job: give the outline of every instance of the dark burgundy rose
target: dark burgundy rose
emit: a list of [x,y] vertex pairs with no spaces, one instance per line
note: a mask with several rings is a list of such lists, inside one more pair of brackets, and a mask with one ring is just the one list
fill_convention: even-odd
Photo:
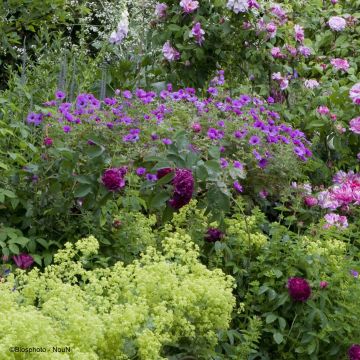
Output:
[[120,168],[112,168],[105,171],[102,177],[102,181],[105,187],[110,191],[118,191],[125,186],[125,181],[124,177],[127,171],[127,167],[122,167]]
[[21,253],[21,254],[12,257],[12,258],[17,266],[22,269],[26,269],[30,267],[34,262],[33,257],[30,255],[25,253]]
[[307,280],[297,277],[293,277],[288,280],[288,284],[287,285],[290,297],[295,301],[299,301],[304,302],[309,299],[309,298],[311,294],[311,288]]
[[219,241],[224,237],[224,233],[220,230],[217,228],[209,228],[207,231],[205,238],[206,241],[209,242],[214,242]]
[[175,209],[179,209],[190,202],[194,189],[194,179],[191,170],[187,169],[175,169],[175,175],[172,181],[172,186],[173,184],[174,190],[173,195],[169,202],[170,206]]
[[156,176],[157,174],[157,179],[160,179],[173,171],[173,169],[169,168],[162,168],[158,170]]
[[349,348],[348,353],[348,355],[350,360],[360,360],[360,345],[358,344],[354,344]]
[[45,146],[50,147],[53,145],[53,139],[49,137],[45,137],[47,138],[44,138],[43,143]]

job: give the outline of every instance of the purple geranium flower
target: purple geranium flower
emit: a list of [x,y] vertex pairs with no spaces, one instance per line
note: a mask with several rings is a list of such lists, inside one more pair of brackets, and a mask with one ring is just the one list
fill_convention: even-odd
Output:
[[241,184],[237,181],[236,180],[233,184],[235,190],[240,193],[243,191],[243,188]]
[[66,95],[65,94],[63,91],[59,90],[58,89],[55,93],[55,98],[60,100],[64,99]]
[[249,144],[252,145],[257,145],[261,143],[259,142],[261,142],[259,137],[255,135],[254,135],[250,137]]
[[139,176],[143,176],[146,172],[146,168],[140,167],[136,169],[136,174]]

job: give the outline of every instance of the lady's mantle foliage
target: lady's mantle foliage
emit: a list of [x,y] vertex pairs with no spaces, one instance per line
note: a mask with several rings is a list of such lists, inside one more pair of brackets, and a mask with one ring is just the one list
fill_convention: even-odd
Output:
[[[72,350],[71,359],[99,359],[130,358],[136,352],[139,359],[150,360],[160,359],[163,346],[169,344],[183,343],[190,349],[208,358],[213,354],[217,342],[217,330],[226,330],[229,324],[231,312],[235,302],[232,293],[233,281],[219,270],[210,271],[198,261],[199,251],[189,236],[174,233],[163,241],[164,252],[159,252],[150,246],[140,259],[127,266],[122,263],[117,263],[111,268],[86,270],[85,266],[89,258],[97,254],[99,247],[97,240],[91,236],[79,241],[74,245],[67,243],[64,249],[58,252],[55,257],[54,265],[48,266],[42,274],[37,268],[28,273],[20,273],[15,277],[11,274],[5,283],[0,284],[1,316],[3,320],[0,325],[1,333],[0,349],[4,354],[8,353],[8,348],[18,343],[25,347],[50,347],[56,344],[71,344]],[[53,354],[43,355],[43,359],[54,359]]]

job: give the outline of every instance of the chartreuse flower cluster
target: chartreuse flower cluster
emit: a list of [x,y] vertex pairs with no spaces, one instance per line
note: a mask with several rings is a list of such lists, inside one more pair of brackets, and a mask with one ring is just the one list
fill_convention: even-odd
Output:
[[109,268],[89,270],[85,267],[88,258],[98,253],[99,243],[92,235],[73,244],[67,243],[64,249],[56,254],[53,265],[49,266],[41,274],[38,269],[9,276],[6,282],[1,284],[0,299],[1,303],[0,350],[3,359],[23,359],[22,354],[9,352],[8,348],[13,346],[46,348],[70,346],[72,352],[59,354],[50,351],[28,355],[28,359],[63,359],[90,360],[136,359],[152,360],[165,359],[165,346],[174,347],[185,346],[190,354],[210,358],[218,341],[217,332],[228,328],[231,314],[235,301],[232,294],[233,280],[220,270],[210,271],[198,261],[199,251],[189,236],[175,232],[163,240],[163,252],[150,246],[140,259],[126,266],[120,262]]

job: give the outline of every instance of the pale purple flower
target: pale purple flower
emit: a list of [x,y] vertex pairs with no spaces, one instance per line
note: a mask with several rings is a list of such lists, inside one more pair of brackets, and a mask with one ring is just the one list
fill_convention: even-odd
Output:
[[324,218],[328,224],[324,225],[324,228],[328,228],[332,226],[336,226],[338,228],[344,228],[348,227],[348,222],[346,216],[342,216],[337,214],[332,213],[324,215]]
[[360,117],[357,117],[353,119],[350,122],[350,130],[355,133],[360,135]]
[[360,105],[360,83],[356,83],[350,90],[350,97],[354,104]]
[[129,30],[129,24],[128,17],[126,12],[124,12],[121,16],[121,18],[118,24],[116,31],[113,31],[110,36],[109,41],[111,43],[115,45],[117,45],[121,43],[127,35]]
[[358,272],[354,270],[350,270],[350,273],[354,278],[358,278],[359,277],[359,273]]
[[327,190],[320,192],[318,195],[319,206],[325,209],[329,209],[334,210],[340,206],[339,202],[335,199],[332,197],[331,193]]
[[199,7],[199,3],[198,1],[190,0],[181,0],[180,2],[180,6],[182,7],[184,12],[188,14],[193,12]]
[[335,70],[342,70],[346,72],[349,68],[350,66],[347,60],[345,59],[337,58],[335,58],[331,60],[331,64],[337,69]]
[[192,28],[190,35],[190,37],[194,37],[197,44],[201,45],[204,42],[205,38],[204,36],[205,32],[201,27],[201,26],[200,22],[197,22]]
[[287,88],[289,84],[289,83],[288,79],[285,78],[283,79],[279,82],[280,89],[283,90],[287,89]]
[[161,19],[166,17],[166,14],[168,7],[165,3],[157,3],[155,7],[155,15],[159,18]]
[[305,57],[307,57],[311,55],[312,51],[309,47],[303,46],[299,46],[298,50],[300,54],[304,56]]
[[170,62],[173,61],[179,60],[180,56],[180,54],[176,49],[172,47],[170,41],[168,41],[163,45],[163,49],[162,49],[164,57]]
[[304,81],[304,86],[309,89],[313,89],[319,87],[320,85],[317,80],[313,79],[308,79]]
[[294,47],[290,45],[286,45],[286,50],[294,57],[296,57],[297,53],[297,49]]
[[285,57],[284,54],[281,53],[281,49],[278,47],[273,47],[271,50],[271,55],[275,58],[283,58]]
[[281,22],[281,24],[284,24],[286,22],[287,18],[286,13],[281,7],[282,6],[278,4],[274,4],[270,10],[271,11],[273,15],[277,16]]
[[296,41],[302,43],[304,40],[304,30],[301,26],[296,24],[294,27],[295,34],[294,36]]
[[228,0],[227,4],[227,8],[234,11],[235,14],[237,14],[240,12],[247,12],[249,8],[249,4],[248,0]]
[[266,30],[270,37],[270,38],[274,38],[276,36],[277,28],[276,24],[273,22],[271,22],[266,25]]
[[346,20],[343,18],[338,16],[334,16],[329,19],[328,24],[331,29],[335,31],[341,31],[345,29],[346,25]]

